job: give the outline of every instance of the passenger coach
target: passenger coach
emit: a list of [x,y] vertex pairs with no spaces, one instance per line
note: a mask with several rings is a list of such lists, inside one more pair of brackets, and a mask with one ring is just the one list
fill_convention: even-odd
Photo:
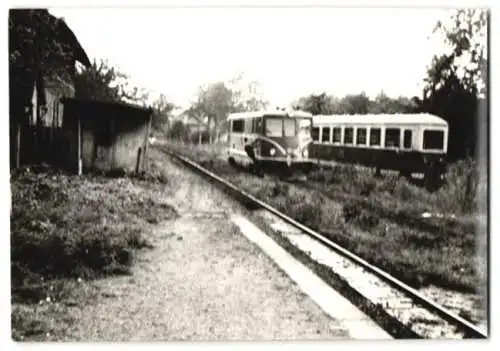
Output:
[[403,175],[408,177],[413,173],[424,173],[426,180],[435,181],[441,179],[446,170],[446,159],[448,135],[448,125],[446,121],[436,116],[429,114],[378,114],[376,115],[318,115],[313,117],[312,139],[313,143],[310,150],[311,158],[323,160],[331,160],[349,163],[355,163],[376,168],[379,174],[380,169],[397,170]]
[[263,111],[235,113],[229,114],[228,119],[229,126],[228,141],[228,159],[230,163],[250,164],[255,169],[259,171],[292,171],[298,169],[308,172],[311,168],[312,164],[309,158],[309,145],[311,141],[312,114],[302,111],[268,110]]

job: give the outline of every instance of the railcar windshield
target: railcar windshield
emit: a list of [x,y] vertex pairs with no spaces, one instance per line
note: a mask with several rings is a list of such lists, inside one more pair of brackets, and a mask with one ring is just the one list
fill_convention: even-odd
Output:
[[266,129],[266,136],[273,137],[282,137],[283,133],[283,119],[279,118],[267,118],[265,124],[266,126],[265,131]]
[[292,119],[284,119],[283,122],[283,128],[284,136],[287,137],[292,137],[296,135],[296,121]]
[[273,137],[293,137],[298,135],[305,136],[310,136],[311,132],[311,120],[302,118],[299,119],[295,118],[291,118],[270,117],[266,118],[265,126],[266,136]]

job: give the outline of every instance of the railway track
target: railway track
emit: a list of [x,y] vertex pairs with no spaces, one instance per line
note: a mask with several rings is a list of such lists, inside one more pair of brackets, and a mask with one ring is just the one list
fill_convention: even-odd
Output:
[[395,278],[386,272],[372,265],[356,255],[328,239],[319,233],[305,226],[222,178],[184,156],[180,155],[166,147],[161,147],[163,151],[189,168],[196,171],[229,191],[251,209],[265,211],[269,221],[279,222],[290,228],[288,232],[296,232],[289,236],[289,240],[297,244],[321,246],[328,249],[328,265],[333,273],[340,276],[351,288],[357,294],[369,301],[372,305],[382,309],[389,318],[393,318],[399,322],[402,329],[409,330],[415,338],[438,339],[451,339],[488,338],[487,332],[483,330],[421,294],[416,290]]

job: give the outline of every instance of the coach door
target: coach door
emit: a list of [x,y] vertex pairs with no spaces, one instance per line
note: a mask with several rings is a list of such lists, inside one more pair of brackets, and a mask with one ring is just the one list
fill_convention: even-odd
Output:
[[261,117],[257,118],[254,118],[253,121],[252,133],[257,134],[262,134],[263,118]]
[[233,149],[239,150],[243,150],[242,139],[243,139],[244,127],[244,120],[242,119],[236,119],[231,121],[230,147]]
[[[252,119],[251,138],[252,143],[256,140],[259,135],[262,135],[263,127],[263,117],[260,117]],[[256,155],[256,156],[260,156],[260,145],[261,144],[258,143],[254,144],[254,151]]]

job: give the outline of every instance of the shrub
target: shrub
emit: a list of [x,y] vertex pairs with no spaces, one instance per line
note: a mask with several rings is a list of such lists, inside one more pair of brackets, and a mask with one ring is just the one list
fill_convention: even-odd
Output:
[[480,200],[479,196],[480,180],[481,171],[478,167],[476,162],[470,158],[466,160],[462,160],[450,166],[446,175],[446,183],[438,192],[438,198],[449,206],[451,210],[457,213],[472,213],[476,211]]
[[273,197],[282,196],[288,196],[289,194],[289,185],[284,183],[278,182],[276,183],[275,183],[272,189],[272,195]]
[[362,178],[360,182],[357,187],[359,190],[359,194],[366,197],[370,196],[372,192],[376,189],[376,182],[374,179],[370,178]]
[[172,215],[173,211],[168,205],[156,203],[153,199],[144,195],[138,196],[133,189],[132,178],[109,179],[91,176],[76,177],[60,175],[26,173],[12,177],[11,246],[11,269],[13,290],[17,291],[24,286],[55,279],[84,276],[90,278],[111,273],[126,273],[133,262],[133,249],[151,247],[144,235],[141,226],[147,221],[158,220]]
[[352,223],[358,225],[361,229],[365,230],[369,230],[375,227],[379,224],[379,217],[372,213],[363,209],[357,201],[348,201],[343,207],[343,213],[344,219],[346,223]]

